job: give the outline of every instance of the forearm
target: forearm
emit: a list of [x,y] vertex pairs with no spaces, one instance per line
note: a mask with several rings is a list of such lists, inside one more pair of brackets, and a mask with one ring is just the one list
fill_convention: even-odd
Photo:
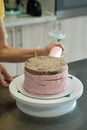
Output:
[[29,58],[36,56],[35,55],[34,51],[35,53],[35,49],[30,49],[32,50],[28,49],[24,49],[16,48],[8,46],[6,46],[2,47],[2,49],[0,51],[0,62],[15,62],[13,63],[18,62],[23,62]]
[[36,51],[36,47],[35,49],[26,49],[16,48],[8,46],[4,45],[6,46],[1,47],[3,48],[0,47],[0,62],[10,62],[15,63],[16,62],[17,63],[26,61],[28,58],[31,58],[35,56],[35,52],[37,53],[37,56],[43,55],[47,55],[46,49],[44,48],[40,48],[37,52]]

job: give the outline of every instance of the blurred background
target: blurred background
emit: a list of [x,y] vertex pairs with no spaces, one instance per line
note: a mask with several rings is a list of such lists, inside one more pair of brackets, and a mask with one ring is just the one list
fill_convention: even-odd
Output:
[[[57,29],[59,34],[65,34],[66,36],[62,41],[66,49],[64,56],[68,63],[71,62],[81,59],[87,58],[87,9],[87,0],[4,0],[5,6],[5,20],[4,18],[6,28],[7,30],[7,36],[8,44],[10,44],[15,47],[24,48],[34,48],[38,46],[42,47],[52,41],[48,34],[49,32],[54,30]],[[4,63],[4,64],[10,73],[14,75],[22,74],[23,72],[24,63],[16,64]]]

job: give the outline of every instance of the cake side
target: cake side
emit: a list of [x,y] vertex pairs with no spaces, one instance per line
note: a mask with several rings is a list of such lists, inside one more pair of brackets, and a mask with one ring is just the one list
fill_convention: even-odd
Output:
[[59,74],[49,75],[33,75],[25,71],[25,76],[24,85],[24,89],[28,91],[30,93],[40,95],[50,95],[50,94],[52,95],[60,93],[64,91],[68,88],[68,73],[67,68],[65,71]]

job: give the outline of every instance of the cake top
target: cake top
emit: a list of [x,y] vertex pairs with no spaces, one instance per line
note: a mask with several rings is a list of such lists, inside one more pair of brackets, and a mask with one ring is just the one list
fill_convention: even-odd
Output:
[[59,58],[47,56],[36,56],[38,57],[34,57],[29,59],[25,62],[25,70],[30,73],[38,75],[51,75],[63,72],[67,67],[68,67],[66,62],[63,58]]

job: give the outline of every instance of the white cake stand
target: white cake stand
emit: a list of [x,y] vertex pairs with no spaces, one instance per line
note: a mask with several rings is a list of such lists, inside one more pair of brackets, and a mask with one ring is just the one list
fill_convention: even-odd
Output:
[[[26,94],[28,93],[24,91],[22,86],[24,81],[24,75],[20,75],[11,82],[9,89],[11,96],[16,100],[17,106],[20,110],[27,114],[38,117],[54,117],[63,115],[71,111],[75,108],[77,100],[82,95],[83,91],[83,85],[81,81],[77,78],[74,76],[70,75],[68,76],[72,78],[69,78],[69,87],[68,91],[65,92],[55,96],[56,95],[49,96],[45,98],[43,97],[45,96],[40,97],[33,95],[29,94],[29,95]],[[19,86],[21,87],[18,87]],[[21,88],[23,89],[20,89]]]

